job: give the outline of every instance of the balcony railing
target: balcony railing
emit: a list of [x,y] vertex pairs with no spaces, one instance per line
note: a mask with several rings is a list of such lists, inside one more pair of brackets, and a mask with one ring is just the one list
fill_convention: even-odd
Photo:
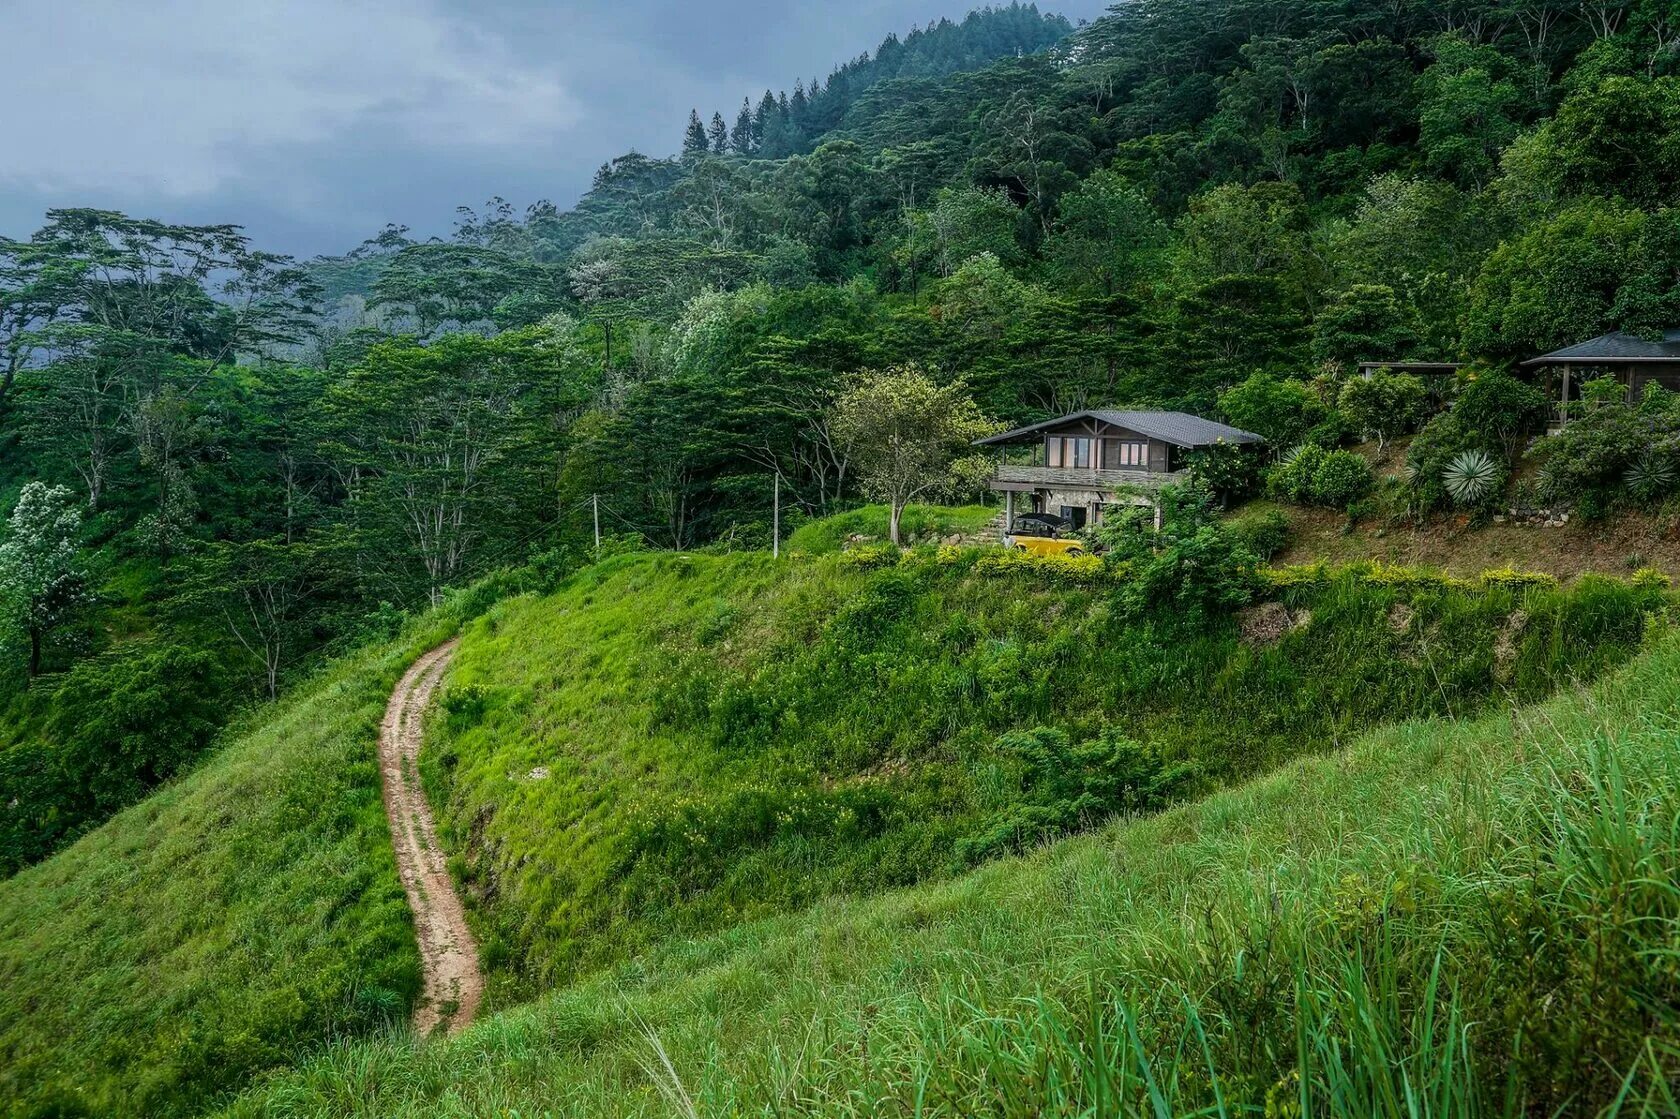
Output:
[[1000,464],[994,476],[995,482],[1051,489],[1107,490],[1129,487],[1154,489],[1185,480],[1188,471],[1162,472],[1123,469],[1117,470],[1062,468]]

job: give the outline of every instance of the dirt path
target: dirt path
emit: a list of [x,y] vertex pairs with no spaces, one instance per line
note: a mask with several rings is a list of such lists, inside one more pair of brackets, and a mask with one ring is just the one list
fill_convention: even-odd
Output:
[[400,874],[413,912],[422,961],[423,991],[412,1020],[415,1031],[425,1038],[441,1028],[447,1034],[471,1022],[484,990],[476,946],[448,870],[417,770],[424,712],[458,644],[452,641],[422,656],[406,673],[393,693],[382,726],[379,751],[386,807]]

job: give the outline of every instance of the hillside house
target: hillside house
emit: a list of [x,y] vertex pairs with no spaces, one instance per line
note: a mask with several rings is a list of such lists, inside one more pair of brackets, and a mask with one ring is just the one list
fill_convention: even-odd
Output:
[[1672,391],[1680,391],[1680,328],[1665,331],[1660,339],[1649,341],[1624,332],[1614,332],[1527,360],[1521,364],[1554,401],[1553,424],[1561,427],[1568,419],[1568,404],[1580,399],[1580,388],[1588,382],[1608,376],[1621,383],[1630,401],[1639,401],[1648,385],[1655,384]]
[[1106,506],[1139,503],[1138,490],[1149,491],[1185,479],[1188,453],[1220,443],[1245,445],[1263,442],[1258,435],[1183,412],[1091,410],[1074,413],[979,440],[976,446],[996,448],[1003,454],[990,486],[1005,496],[1005,523],[1012,525],[1018,512],[1054,513],[1068,519],[1075,529],[1101,523]]

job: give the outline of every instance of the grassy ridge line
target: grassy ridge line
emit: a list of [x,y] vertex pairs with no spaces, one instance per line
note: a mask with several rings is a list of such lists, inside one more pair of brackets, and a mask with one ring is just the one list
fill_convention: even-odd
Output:
[[348,658],[289,696],[199,768],[115,817],[55,857],[0,884],[0,1115],[171,1114],[187,1111],[261,1070],[287,1064],[325,1037],[364,1031],[405,1015],[420,983],[411,919],[397,878],[381,803],[375,752],[377,729],[392,685],[415,656],[453,633],[484,597],[469,594],[410,626],[401,639]]
[[490,1020],[446,1044],[417,1048],[395,1041],[339,1046],[237,1102],[229,1116],[631,1116],[672,1112],[968,1115],[1233,1113],[1244,1103],[1278,1114],[1348,1115],[1593,1113],[1623,1093],[1616,1115],[1673,1113],[1663,1082],[1680,1070],[1680,808],[1680,640],[1668,635],[1624,671],[1539,706],[1463,722],[1418,721],[1370,734],[1339,754],[1306,758],[1244,787],[939,884],[820,907],[657,951],[639,962]]

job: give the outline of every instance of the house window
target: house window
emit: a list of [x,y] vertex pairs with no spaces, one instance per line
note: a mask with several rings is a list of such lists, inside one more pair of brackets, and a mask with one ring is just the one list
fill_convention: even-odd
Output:
[[1046,442],[1046,465],[1053,468],[1091,469],[1092,465],[1092,439],[1084,437],[1064,437],[1050,436]]
[[1112,439],[1103,440],[1103,469],[1147,469],[1149,462],[1147,443]]

